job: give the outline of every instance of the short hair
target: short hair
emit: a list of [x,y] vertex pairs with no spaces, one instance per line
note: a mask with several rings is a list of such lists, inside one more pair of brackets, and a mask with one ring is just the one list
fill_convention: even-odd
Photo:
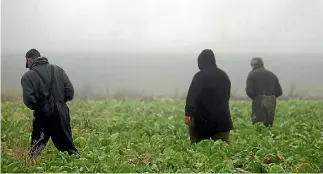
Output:
[[30,49],[26,54],[25,56],[26,58],[30,58],[35,59],[33,58],[41,57],[41,56],[38,50],[34,49]]
[[256,67],[263,67],[264,65],[263,61],[261,57],[254,57],[253,59],[252,57],[251,64],[254,65]]

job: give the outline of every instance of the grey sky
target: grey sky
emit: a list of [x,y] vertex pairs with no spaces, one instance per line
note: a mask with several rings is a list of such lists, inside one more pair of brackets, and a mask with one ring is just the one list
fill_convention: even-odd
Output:
[[42,51],[63,52],[67,51],[90,52],[144,51],[181,52],[199,52],[204,48],[211,48],[218,52],[323,52],[323,0],[317,0],[191,0],[46,0],[2,0],[1,19],[1,46],[4,51],[26,51],[32,47],[38,48]]

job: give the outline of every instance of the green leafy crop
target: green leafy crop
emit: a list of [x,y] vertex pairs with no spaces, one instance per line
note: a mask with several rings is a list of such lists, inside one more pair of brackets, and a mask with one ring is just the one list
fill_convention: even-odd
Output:
[[44,151],[41,157],[37,159],[36,163],[31,163],[27,157],[30,142],[32,114],[21,102],[10,102],[2,103],[1,132],[1,172],[52,172],[59,173],[66,172],[87,173],[98,172],[103,173],[116,172],[120,173],[127,172],[157,172],[161,173],[172,172],[225,172],[230,173],[234,172],[243,173],[247,172],[262,173],[270,172],[275,173],[297,172],[304,173],[323,172],[323,101],[278,101],[274,127],[266,128],[261,124],[251,125],[251,102],[244,102],[232,101],[230,106],[235,129],[230,133],[232,145],[228,145],[221,141],[203,141],[199,144],[191,145],[188,137],[187,128],[184,124],[184,102],[167,99],[148,102],[142,102],[133,100],[117,101],[113,100],[101,101],[75,101],[70,104],[71,120],[74,141],[81,154],[81,158],[69,157],[66,153],[62,153],[56,150],[51,141]]

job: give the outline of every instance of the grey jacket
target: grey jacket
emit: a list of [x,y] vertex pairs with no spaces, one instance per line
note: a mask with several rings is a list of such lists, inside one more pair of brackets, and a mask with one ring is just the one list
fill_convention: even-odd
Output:
[[279,80],[275,74],[268,70],[262,67],[258,68],[257,68],[250,72],[247,78],[246,87],[246,92],[248,96],[252,99],[257,96],[260,95],[265,95],[269,96],[274,95],[276,98],[281,96],[283,94],[281,86]]
[[[48,59],[44,57],[40,57],[33,60],[30,66],[30,70],[23,75],[21,79],[21,83],[23,94],[23,101],[26,106],[32,110],[36,110],[42,103],[45,98],[49,95],[48,91],[51,78],[51,65],[48,61]],[[72,100],[74,96],[74,89],[72,84],[63,69],[58,66],[54,65],[54,83],[52,87],[52,94],[57,101],[65,102]],[[44,83],[41,79],[38,74],[33,70],[38,70],[44,79]]]

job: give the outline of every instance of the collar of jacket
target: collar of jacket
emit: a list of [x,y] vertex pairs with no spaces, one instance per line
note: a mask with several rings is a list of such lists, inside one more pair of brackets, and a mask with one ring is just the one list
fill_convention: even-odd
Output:
[[45,64],[49,63],[47,58],[45,57],[40,57],[33,59],[33,60],[30,66],[30,70],[36,66],[41,64]]
[[260,69],[264,69],[264,67],[255,67],[255,69],[254,67],[252,71],[254,71]]

